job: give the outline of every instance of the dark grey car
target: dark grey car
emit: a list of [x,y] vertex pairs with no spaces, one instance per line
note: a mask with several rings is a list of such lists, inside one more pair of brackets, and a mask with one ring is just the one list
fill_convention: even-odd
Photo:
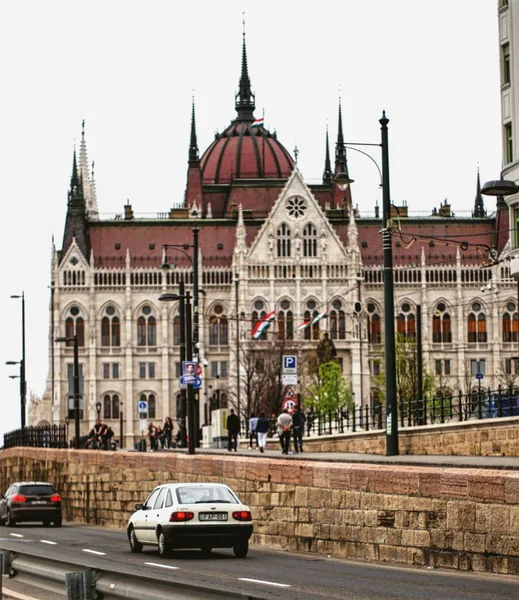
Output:
[[0,525],[13,526],[20,522],[43,522],[44,526],[49,526],[51,522],[58,528],[62,523],[62,500],[52,484],[45,482],[17,482],[10,486],[0,500]]

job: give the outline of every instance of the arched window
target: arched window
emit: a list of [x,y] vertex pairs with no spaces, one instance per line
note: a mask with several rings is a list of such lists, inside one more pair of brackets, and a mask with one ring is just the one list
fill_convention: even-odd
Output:
[[401,307],[400,311],[397,318],[397,333],[401,336],[406,339],[416,339],[416,325],[415,316],[412,310],[411,306],[408,302],[404,302]]
[[441,302],[437,304],[433,317],[433,343],[451,343],[452,339],[451,322],[450,315],[447,311],[445,303]]
[[214,305],[214,307],[209,320],[209,346],[228,346],[228,319],[224,313],[224,307],[220,304]]
[[303,257],[317,257],[317,232],[316,228],[312,223],[308,223],[303,230]]
[[173,322],[173,345],[177,346],[180,345],[180,339],[181,327],[180,316],[178,315],[174,317]]
[[482,305],[478,302],[474,302],[471,307],[471,311],[468,316],[467,324],[468,332],[468,343],[483,343],[487,342],[486,317],[483,311]]
[[101,321],[101,345],[104,347],[120,347],[120,320],[116,313],[114,306],[108,306]]
[[120,401],[119,396],[116,394],[105,394],[103,398],[103,419],[119,419]]
[[379,313],[377,308],[374,303],[368,302],[367,306],[368,320],[368,342],[374,344],[381,344],[381,321]]
[[[263,301],[258,299],[254,303],[254,309],[251,314],[251,331],[255,327],[257,323],[267,315],[265,304]],[[262,340],[267,339],[267,335],[265,335],[257,339]]]
[[517,307],[515,302],[511,301],[507,303],[505,311],[502,317],[502,341],[507,343],[519,341],[519,314],[517,311]]
[[291,232],[288,226],[284,223],[280,225],[277,231],[277,257],[291,257]]
[[74,346],[73,338],[77,335],[78,342],[78,346],[85,346],[85,326],[83,317],[80,314],[80,310],[78,306],[73,306],[70,308],[69,315],[65,320],[65,336],[69,339],[66,343],[67,346]]
[[289,300],[282,300],[280,304],[280,309],[277,315],[277,336],[278,340],[294,340],[294,325],[293,312],[290,310],[291,306]]
[[346,325],[345,314],[342,303],[338,298],[332,302],[332,308],[329,314],[329,319],[330,335],[331,339],[345,339],[346,335]]
[[137,346],[157,346],[156,331],[156,318],[151,314],[151,310],[150,306],[146,305],[142,309],[140,315],[137,320]]
[[314,323],[311,322],[319,315],[319,311],[317,309],[317,303],[313,300],[308,300],[306,307],[307,309],[304,313],[304,321],[306,322],[310,321],[310,325],[304,330],[304,339],[307,340],[313,339],[314,340],[320,340],[320,320],[318,320]]
[[147,415],[148,419],[156,419],[156,396],[152,393],[142,393],[140,396],[140,401],[148,401],[148,411]]

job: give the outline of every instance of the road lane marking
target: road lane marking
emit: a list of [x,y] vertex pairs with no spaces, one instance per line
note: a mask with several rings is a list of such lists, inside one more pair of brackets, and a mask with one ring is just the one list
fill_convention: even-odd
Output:
[[10,533],[10,536],[21,538],[25,537],[21,534],[14,533]]
[[150,562],[145,562],[144,564],[146,565],[158,567],[173,570],[177,570],[180,568],[179,567],[168,565],[158,563]]
[[106,555],[106,553],[89,549],[81,549],[85,552],[97,555]]
[[41,543],[53,545],[57,545],[57,542],[56,542],[49,540],[42,540],[44,539],[40,540]]
[[238,580],[262,584],[279,587],[291,587],[291,585],[289,584],[285,584],[274,582],[249,578],[238,578]]

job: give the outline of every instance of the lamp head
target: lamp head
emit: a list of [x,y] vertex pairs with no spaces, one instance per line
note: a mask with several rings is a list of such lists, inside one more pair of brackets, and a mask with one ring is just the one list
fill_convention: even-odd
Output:
[[171,293],[164,293],[159,296],[159,301],[177,301],[184,298],[185,296],[179,294]]
[[16,365],[21,363],[18,361],[6,361],[5,365]]
[[55,340],[55,342],[66,342],[68,341],[66,337],[56,337]]
[[348,187],[350,184],[354,182],[354,180],[350,178],[347,174],[348,173],[340,172],[335,176],[334,181],[338,186],[341,191],[345,191]]
[[519,191],[519,186],[515,182],[508,180],[492,180],[494,181],[489,181],[484,184],[481,189],[481,193],[484,195],[493,196],[506,196],[514,194]]

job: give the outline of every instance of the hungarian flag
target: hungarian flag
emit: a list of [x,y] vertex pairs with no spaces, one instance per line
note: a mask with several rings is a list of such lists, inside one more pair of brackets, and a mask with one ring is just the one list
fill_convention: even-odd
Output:
[[297,331],[302,331],[308,327],[315,324],[316,323],[323,318],[327,318],[327,314],[326,312],[322,312],[315,316],[313,319],[305,321],[300,325],[298,326]]
[[252,339],[259,339],[266,334],[266,332],[275,317],[275,310],[269,313],[259,321],[256,324],[251,332]]
[[264,120],[263,116],[262,118],[257,119],[252,123],[251,127],[254,127],[252,128],[263,126]]

